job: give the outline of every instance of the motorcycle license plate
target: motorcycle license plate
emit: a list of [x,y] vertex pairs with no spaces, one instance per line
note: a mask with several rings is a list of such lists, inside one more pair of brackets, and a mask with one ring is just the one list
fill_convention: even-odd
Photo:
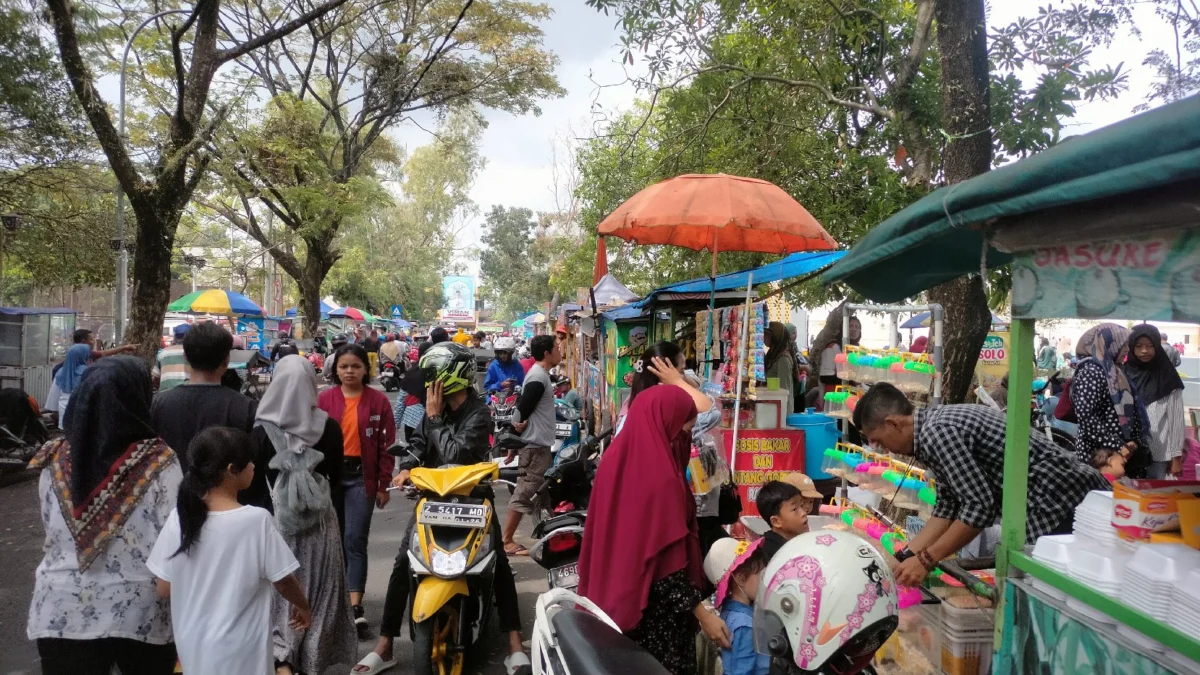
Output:
[[579,584],[578,563],[573,563],[565,566],[552,569],[549,573],[549,582],[551,588],[575,589]]
[[558,423],[556,426],[556,437],[563,438],[570,437],[573,431],[573,425],[565,423]]
[[418,516],[418,523],[425,525],[481,529],[487,527],[487,507],[483,505],[425,502]]

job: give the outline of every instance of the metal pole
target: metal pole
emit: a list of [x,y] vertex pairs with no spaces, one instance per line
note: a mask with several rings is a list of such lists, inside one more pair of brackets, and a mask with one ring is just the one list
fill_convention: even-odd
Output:
[[751,296],[753,285],[753,272],[749,272],[748,279],[742,333],[739,349],[736,377],[735,398],[731,455],[729,464],[731,477],[736,475],[735,469],[740,422],[740,409],[745,360],[748,349],[748,331],[749,323],[752,317],[751,302]]
[[191,273],[191,290],[194,294],[197,290],[197,268],[194,262],[190,265]]
[[[115,327],[116,341],[122,343],[128,309],[127,297],[128,254],[125,242],[124,211],[124,191],[118,179],[116,191],[117,238],[119,242],[116,288]],[[131,34],[124,47],[120,71],[119,100],[119,135],[124,143],[125,131],[126,71],[128,56],[134,41],[142,29],[157,19],[170,14],[191,14],[192,10],[167,10],[153,15],[142,22]]]

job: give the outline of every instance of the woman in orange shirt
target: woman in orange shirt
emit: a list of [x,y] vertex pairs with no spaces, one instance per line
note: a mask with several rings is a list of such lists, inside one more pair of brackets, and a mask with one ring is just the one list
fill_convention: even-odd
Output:
[[367,633],[367,624],[361,603],[367,575],[367,546],[373,507],[384,508],[390,499],[387,489],[392,477],[394,459],[387,451],[395,439],[395,425],[390,403],[384,393],[369,387],[368,356],[364,348],[354,343],[339,347],[333,358],[334,386],[320,394],[317,405],[341,426],[344,442],[344,460],[342,477],[345,521],[343,540],[350,598],[360,638]]

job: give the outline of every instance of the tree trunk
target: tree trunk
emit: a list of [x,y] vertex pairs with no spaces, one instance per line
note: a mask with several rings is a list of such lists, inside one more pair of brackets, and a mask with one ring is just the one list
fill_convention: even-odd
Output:
[[[936,9],[937,36],[940,54],[943,113],[943,128],[950,138],[943,156],[945,179],[948,184],[957,183],[988,171],[991,167],[992,155],[989,95],[989,70],[986,39],[986,12],[984,0],[939,0]],[[943,356],[943,398],[946,403],[960,403],[967,400],[979,352],[990,326],[990,314],[981,279],[975,275],[946,283],[929,291],[929,298],[946,309],[945,349]]]
[[315,334],[320,321],[320,298],[321,288],[329,271],[339,257],[332,247],[333,232],[323,232],[315,236],[305,237],[306,251],[303,272],[296,280],[300,291],[300,309],[304,316],[304,330],[306,336]]

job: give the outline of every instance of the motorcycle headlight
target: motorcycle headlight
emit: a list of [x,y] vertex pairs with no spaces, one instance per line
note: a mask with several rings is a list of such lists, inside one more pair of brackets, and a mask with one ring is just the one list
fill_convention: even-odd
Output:
[[455,577],[463,574],[466,570],[467,556],[465,550],[459,550],[448,554],[435,548],[432,552],[432,572],[439,577]]

